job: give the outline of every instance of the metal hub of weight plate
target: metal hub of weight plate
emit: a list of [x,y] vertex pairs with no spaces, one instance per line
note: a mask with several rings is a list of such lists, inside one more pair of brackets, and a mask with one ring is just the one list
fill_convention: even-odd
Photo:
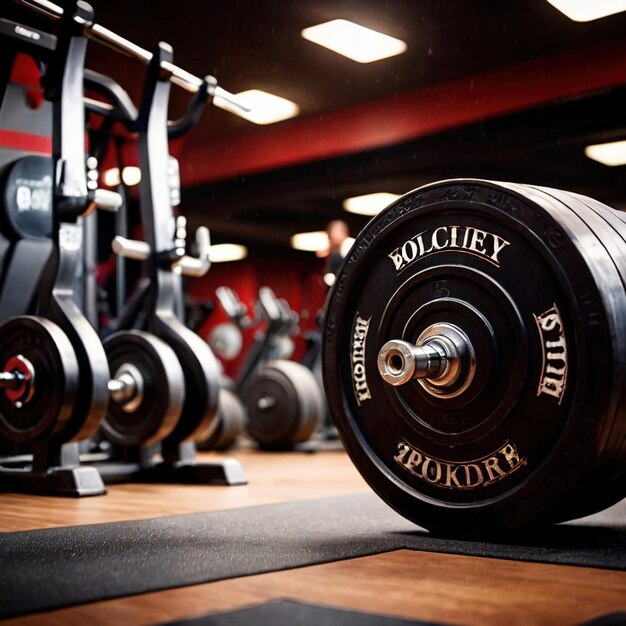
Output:
[[299,363],[282,360],[275,360],[266,364],[245,390],[248,421],[247,427],[249,436],[263,446],[289,446],[307,441],[319,426],[324,416],[324,400],[318,385],[311,371]]
[[[330,407],[350,456],[375,491],[400,513],[426,528],[450,534],[477,534],[512,528],[540,520],[558,520],[572,512],[587,514],[607,504],[599,489],[587,491],[585,501],[576,503],[577,491],[610,455],[613,459],[622,447],[624,423],[623,410],[626,299],[622,281],[626,264],[608,223],[588,208],[530,187],[472,180],[436,182],[407,194],[370,222],[358,237],[337,278],[328,302],[323,351],[325,387]],[[383,377],[385,363],[394,376],[417,367],[397,385]],[[613,481],[613,499],[625,494]]]
[[126,446],[140,445],[148,447],[162,440],[171,433],[179,420],[185,396],[184,375],[174,351],[161,340],[147,333],[139,331],[120,331],[106,338],[104,345],[113,378],[111,397],[107,414],[101,428],[105,438],[116,444]]
[[0,326],[0,366],[2,374],[2,388],[0,392],[0,433],[12,441],[23,443],[29,443],[49,438],[63,429],[71,415],[79,384],[79,367],[74,351],[67,337],[57,325],[47,319],[31,316],[11,318]]

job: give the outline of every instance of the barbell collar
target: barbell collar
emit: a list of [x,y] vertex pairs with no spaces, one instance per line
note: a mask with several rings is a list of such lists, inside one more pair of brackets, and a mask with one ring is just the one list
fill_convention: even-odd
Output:
[[403,385],[412,380],[427,378],[435,380],[444,375],[449,367],[448,362],[457,356],[449,357],[438,340],[434,339],[427,344],[420,346],[401,340],[392,340],[385,343],[379,352],[377,363],[380,374],[384,381],[393,386]]
[[391,386],[398,387],[415,380],[430,394],[440,397],[455,397],[467,389],[474,377],[476,368],[475,352],[468,336],[459,328],[451,323],[432,324],[419,335],[416,344],[397,339],[386,342],[380,350],[377,359],[378,370],[383,380]]

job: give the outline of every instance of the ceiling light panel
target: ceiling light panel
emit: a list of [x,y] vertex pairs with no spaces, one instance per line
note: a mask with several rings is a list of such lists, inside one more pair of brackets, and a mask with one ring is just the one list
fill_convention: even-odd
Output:
[[369,194],[347,198],[343,202],[343,208],[347,211],[356,214],[368,216],[373,216],[378,214],[392,202],[400,197],[400,195],[386,192],[378,192]]
[[586,146],[585,151],[586,156],[603,164],[609,166],[618,166],[626,164],[626,140]]
[[618,13],[626,10],[626,0],[547,0],[551,5],[564,14],[573,21],[580,22],[587,22]]
[[304,38],[312,42],[327,48],[360,63],[368,63],[400,54],[406,51],[408,45],[403,41],[343,19],[338,19],[306,28],[301,33]]
[[297,116],[300,112],[298,105],[290,100],[281,97],[258,89],[252,89],[235,94],[242,103],[251,110],[245,112],[238,109],[233,109],[232,105],[218,96],[215,96],[213,102],[215,106],[234,113],[247,120],[256,124],[263,125],[271,124]]
[[294,234],[290,239],[291,247],[301,251],[316,252],[328,248],[329,242],[326,231],[313,231]]

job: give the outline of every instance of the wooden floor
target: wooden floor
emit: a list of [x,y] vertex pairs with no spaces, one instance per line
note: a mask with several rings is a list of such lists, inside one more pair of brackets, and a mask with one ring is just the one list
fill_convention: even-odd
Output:
[[[6,624],[150,624],[228,610],[273,599],[288,598],[339,607],[448,624],[577,624],[606,613],[626,609],[626,572],[519,562],[401,550],[386,554],[182,588],[89,604],[7,621]],[[0,531],[9,531],[143,518],[339,495],[368,489],[343,453],[333,452],[314,454],[272,454],[243,451],[237,453],[250,477],[250,485],[242,487],[219,487],[132,485],[112,486],[108,496],[74,500],[0,494]]]

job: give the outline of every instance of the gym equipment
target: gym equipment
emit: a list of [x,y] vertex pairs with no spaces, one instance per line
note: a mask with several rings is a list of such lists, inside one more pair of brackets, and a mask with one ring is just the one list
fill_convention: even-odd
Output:
[[[220,388],[218,400],[217,426],[211,435],[203,441],[198,442],[198,448],[205,450],[226,450],[233,447],[241,436],[245,433],[247,418],[244,406],[237,393],[236,383],[222,373],[220,377]],[[225,312],[232,319],[234,323],[224,323],[215,327],[207,340],[214,352],[223,358],[235,358],[241,350],[243,343],[242,329],[248,329],[254,325],[255,321],[249,318],[247,308],[232,289],[225,287],[218,287],[216,291],[217,298]]]
[[255,341],[235,378],[235,389],[246,410],[246,433],[264,449],[290,449],[309,440],[319,426],[324,414],[324,403],[319,386],[310,370],[301,364],[284,359],[285,342],[297,323],[297,317],[285,302],[278,299],[269,287],[260,287],[257,305],[259,317],[256,321],[250,321],[246,308],[232,289],[220,287],[216,292],[219,302],[233,321],[241,327],[248,327],[265,322],[264,330],[256,332]]
[[332,412],[349,455],[372,488],[399,513],[434,532],[455,535],[486,534],[527,525],[578,518],[602,509],[626,496],[626,420],[624,409],[626,329],[626,217],[589,198],[552,189],[476,180],[451,180],[421,187],[397,200],[362,231],[343,265],[328,299],[323,350],[325,388]]
[[301,363],[308,368],[313,374],[323,398],[324,408],[324,417],[323,422],[317,436],[319,440],[330,442],[334,442],[339,445],[339,435],[333,421],[328,407],[324,390],[321,349],[322,349],[322,334],[321,329],[324,322],[323,310],[320,310],[316,316],[316,320],[317,328],[302,333],[302,337],[306,343],[306,351]]
[[[182,299],[181,275],[202,276],[209,268],[209,233],[205,227],[196,232],[197,258],[185,254],[184,227],[178,227],[172,211],[169,169],[171,164],[168,154],[168,103],[170,83],[161,70],[172,64],[172,49],[166,44],[161,44],[151,56],[137,121],[134,127],[138,135],[139,159],[142,175],[140,186],[140,201],[141,217],[146,241],[135,241],[119,236],[114,239],[113,249],[120,256],[149,262],[149,281],[144,283],[142,297],[148,310],[144,310],[146,329],[164,341],[175,353],[184,374],[185,396],[180,418],[170,433],[160,441],[159,448],[134,450],[135,457],[139,456],[139,471],[146,475],[142,479],[166,480],[226,484],[247,484],[247,479],[239,463],[234,460],[198,464],[195,458],[196,443],[207,440],[217,428],[217,409],[219,389],[219,371],[216,359],[207,344],[181,322],[178,316]],[[197,120],[213,81],[206,78],[192,102],[184,122],[178,125],[178,132],[189,127],[189,120]],[[138,443],[118,439],[117,444],[128,446]],[[161,464],[154,459],[160,455],[164,459]],[[128,449],[122,456],[128,456]]]
[[302,364],[286,360],[284,351],[284,341],[297,327],[298,317],[285,301],[279,300],[270,288],[264,287],[259,290],[259,306],[263,316],[268,322],[266,333],[267,346],[262,357],[264,363],[245,387],[244,393],[247,416],[247,431],[249,436],[265,449],[290,449],[309,440],[321,425],[325,411],[324,400],[320,388],[311,371]]
[[[236,96],[219,86],[213,76],[208,82],[208,86],[204,86],[205,80],[199,78],[174,64],[170,61],[164,61],[161,67],[163,79],[195,94],[206,88],[205,99],[216,96],[223,100],[225,105],[236,111],[249,112],[249,108],[239,100]],[[94,40],[116,51],[136,59],[146,65],[150,64],[153,58],[153,54],[101,25],[93,22],[93,9],[85,2],[79,0],[70,4],[85,10],[86,15],[92,14],[92,19],[83,21],[80,25],[80,35],[86,38]],[[15,0],[19,3],[42,14],[48,18],[64,21],[65,13],[64,8],[48,0]],[[33,37],[29,28],[24,28],[18,35],[27,43],[34,40],[37,47],[44,45],[50,47],[54,44],[46,33],[37,37]],[[181,128],[182,132],[186,132],[185,128]]]
[[202,450],[216,450],[220,451],[227,450],[233,447],[240,436],[244,434],[246,430],[246,421],[247,419],[244,406],[239,398],[232,389],[228,388],[225,383],[220,387],[218,399],[218,403],[217,426],[211,434],[206,440],[198,442],[198,448]]
[[34,312],[34,303],[39,281],[52,253],[52,161],[49,157],[30,155],[18,159],[6,165],[0,173],[0,185],[3,190],[0,218],[0,265],[3,277],[0,293],[0,320],[10,317]]
[[311,371],[299,363],[282,359],[268,361],[250,383],[246,391],[245,402],[247,413],[247,431],[249,436],[265,449],[291,449],[297,444],[308,441],[318,428],[322,420],[325,408],[319,387]]
[[243,340],[242,333],[234,323],[226,322],[217,325],[212,329],[207,338],[208,344],[216,355],[226,360],[233,360],[237,358],[241,352],[243,345]]
[[[61,23],[58,38],[39,37],[46,45],[39,48],[29,41],[25,46],[46,62],[45,97],[54,103],[53,145],[53,255],[39,286],[38,316],[12,317],[0,326],[0,338],[4,345],[0,424],[0,432],[13,441],[26,442],[32,446],[32,464],[23,466],[8,464],[0,468],[0,482],[3,488],[69,495],[95,495],[106,491],[96,467],[80,466],[77,441],[92,437],[111,405],[105,431],[114,440],[145,445],[176,433],[169,448],[162,445],[164,471],[193,480],[208,473],[192,470],[207,469],[215,480],[215,467],[196,468],[191,440],[199,432],[206,434],[215,420],[210,386],[211,360],[196,366],[197,356],[206,345],[194,335],[190,339],[167,305],[173,285],[157,271],[153,283],[160,282],[163,296],[154,290],[157,327],[173,346],[155,336],[140,332],[118,332],[107,340],[107,354],[91,325],[76,306],[74,284],[82,259],[83,237],[81,219],[96,208],[114,211],[122,204],[119,194],[96,188],[95,177],[87,177],[84,150],[84,61],[86,49],[85,33],[93,24],[93,13],[90,6],[77,0],[60,13]],[[161,148],[159,132],[155,132],[154,95],[166,81],[160,77],[166,51],[151,62],[146,94],[147,104],[137,121],[146,172],[157,161],[148,159],[149,151]],[[180,271],[195,272],[206,266],[205,260],[192,259],[176,248],[173,259],[171,250],[164,250],[160,261],[176,262]],[[242,483],[246,480],[236,462],[220,464],[218,481]],[[164,119],[165,148],[162,154],[167,155],[167,98],[168,84],[160,97]],[[198,93],[205,98],[210,84],[215,89],[215,81],[205,81]],[[91,103],[97,111],[115,111],[102,103]],[[161,252],[162,242],[153,236],[155,255]],[[154,204],[149,184],[143,195],[149,196],[148,207]],[[114,379],[110,377],[107,355],[115,369]],[[196,385],[185,392],[185,377]],[[153,166],[155,180],[163,173]],[[174,74],[180,71],[173,66],[169,69]]]
[[53,183],[53,252],[39,285],[37,316],[11,317],[0,326],[0,340],[3,346],[2,365],[4,377],[1,401],[0,432],[9,439],[30,444],[33,454],[31,466],[16,468],[4,465],[0,472],[0,482],[5,490],[28,490],[65,495],[96,495],[106,492],[97,469],[79,465],[78,441],[94,434],[104,416],[109,398],[109,371],[105,354],[98,337],[74,302],[74,282],[80,262],[81,236],[80,217],[95,207],[115,209],[118,197],[107,191],[88,189],[87,185],[83,135],[84,129],[83,74],[86,40],[77,32],[80,19],[90,20],[89,7],[80,5],[65,14],[54,50],[27,44],[36,58],[47,61],[45,97],[53,103],[53,163],[63,165],[52,169],[57,173]]

